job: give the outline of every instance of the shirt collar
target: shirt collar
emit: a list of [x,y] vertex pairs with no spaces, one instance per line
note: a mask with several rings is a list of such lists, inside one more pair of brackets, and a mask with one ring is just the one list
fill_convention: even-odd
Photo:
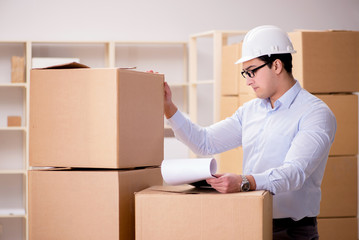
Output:
[[[281,106],[288,109],[290,107],[297,95],[300,91],[302,89],[299,82],[296,79],[296,83],[276,101],[274,105],[274,109],[276,109],[280,107]],[[271,108],[271,104],[269,99],[268,98],[266,99],[262,99],[262,101],[261,101],[263,106]]]

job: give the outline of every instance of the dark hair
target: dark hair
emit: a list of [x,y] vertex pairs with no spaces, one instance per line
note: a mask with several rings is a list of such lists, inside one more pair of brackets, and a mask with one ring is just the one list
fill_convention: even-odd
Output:
[[279,59],[283,64],[286,71],[290,74],[292,73],[292,66],[293,68],[292,61],[292,56],[290,53],[286,53],[284,54],[273,54],[269,56],[268,55],[264,55],[259,57],[257,57],[261,60],[267,63],[268,63],[268,67],[270,68],[272,67],[272,63],[277,59]]

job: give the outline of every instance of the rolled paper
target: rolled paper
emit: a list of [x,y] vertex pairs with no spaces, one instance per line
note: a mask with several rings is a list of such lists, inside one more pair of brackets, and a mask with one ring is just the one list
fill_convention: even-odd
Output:
[[178,185],[191,183],[199,181],[210,178],[213,178],[213,176],[217,171],[217,161],[213,158],[192,158],[188,159],[173,159],[163,160],[161,167],[161,171],[163,179],[167,185]]

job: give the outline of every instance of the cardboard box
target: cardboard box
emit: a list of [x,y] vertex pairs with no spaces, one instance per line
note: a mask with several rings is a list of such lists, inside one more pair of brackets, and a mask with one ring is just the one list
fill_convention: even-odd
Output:
[[8,116],[7,121],[7,126],[10,127],[20,127],[21,125],[21,116]]
[[[217,159],[219,163],[218,172],[221,173],[229,173],[227,172],[240,174],[242,171],[242,153],[241,148],[236,148],[219,154],[219,159]],[[239,101],[238,96],[222,96],[221,99],[221,114],[220,119],[222,120],[233,115],[238,108],[239,106]]]
[[[219,168],[219,172],[224,173],[233,173],[240,174],[242,173],[243,157],[243,151],[242,146],[234,149],[224,152],[219,155]],[[241,94],[237,96],[222,96],[221,99],[221,117],[220,115],[221,120],[231,116],[235,113],[239,106],[241,106],[246,102],[257,97],[253,94]]]
[[337,124],[337,129],[334,141],[330,150],[329,155],[358,155],[358,96],[353,94],[317,94],[316,96],[322,100],[327,104],[334,114],[336,118]]
[[251,87],[247,86],[246,81],[241,75],[242,68],[242,64],[235,64],[236,61],[241,58],[242,43],[236,43],[238,44],[227,45],[222,47],[222,60],[221,93],[224,96],[230,96],[242,94],[253,94],[254,92]]
[[239,94],[238,81],[240,73],[240,69],[237,64],[234,63],[240,58],[241,54],[241,45],[239,44],[233,44],[231,45],[226,45],[222,47],[222,70],[221,91],[222,95],[237,95]]
[[157,185],[162,183],[161,173],[159,168],[147,168],[149,169],[131,170],[126,171],[116,170],[37,170],[29,171],[29,240],[61,240],[65,239],[70,240],[104,239],[109,240],[124,240],[135,239],[134,192],[139,191],[153,185]]
[[221,97],[220,110],[220,120],[223,120],[227,118],[228,117],[230,117],[235,113],[239,106],[238,97],[239,96],[223,96]]
[[327,163],[321,187],[322,191],[322,197],[320,207],[320,212],[319,217],[353,217],[357,216],[357,193],[358,189],[357,178],[357,156],[342,156],[340,157],[329,157]]
[[25,81],[25,58],[23,57],[16,56],[12,56],[11,61],[11,82],[14,83],[24,83]]
[[318,218],[318,231],[320,239],[327,240],[337,240],[341,239],[350,240],[357,240],[358,238],[358,222],[356,217],[354,218]]
[[244,93],[239,95],[238,97],[238,101],[240,107],[241,106],[245,103],[254,99],[257,98],[257,97],[254,92],[253,93],[245,94]]
[[272,239],[272,197],[270,193],[266,191],[245,192],[228,194],[222,194],[215,191],[207,190],[191,190],[188,185],[174,187],[166,186],[150,188],[135,194],[136,211],[136,240],[175,240],[179,239],[183,240],[204,239],[208,240],[215,239],[224,239],[228,240],[235,239]]
[[109,168],[125,168],[160,165],[163,158],[164,129],[163,124],[163,86],[164,76],[160,74],[155,74],[123,69],[96,69],[35,69],[31,70],[30,105],[30,166],[78,167]]
[[293,75],[301,84],[303,88],[313,93],[353,92],[359,92],[359,54],[359,32],[351,31],[297,31],[289,33],[289,36],[297,53],[293,54]]
[[219,158],[219,162],[218,173],[229,173],[242,174],[243,166],[243,151],[242,147],[237,147],[237,148],[221,153]]

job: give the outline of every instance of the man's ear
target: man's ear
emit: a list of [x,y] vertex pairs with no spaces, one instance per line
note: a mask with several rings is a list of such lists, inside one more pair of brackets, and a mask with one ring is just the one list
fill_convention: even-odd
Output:
[[276,73],[278,74],[282,72],[284,67],[283,62],[278,59],[276,59],[273,63],[272,65]]

